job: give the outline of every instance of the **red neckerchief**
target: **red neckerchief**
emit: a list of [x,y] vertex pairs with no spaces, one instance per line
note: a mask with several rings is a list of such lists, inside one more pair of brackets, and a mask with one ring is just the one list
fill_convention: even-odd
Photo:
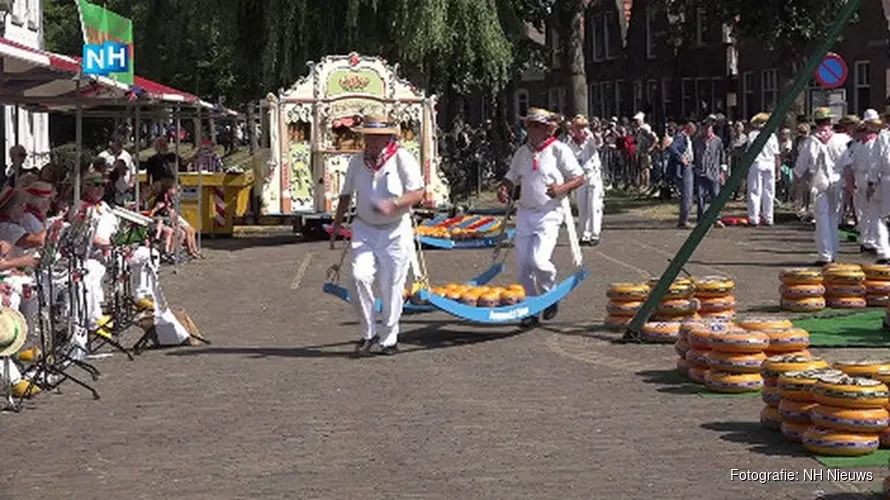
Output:
[[539,148],[530,144],[529,145],[533,152],[533,169],[536,170],[539,168],[539,156],[541,152],[542,152],[555,142],[556,142],[557,138],[551,137],[546,140],[543,143]]
[[368,155],[364,154],[363,159],[366,166],[370,169],[375,172],[379,171],[386,163],[391,158],[397,154],[400,145],[395,141],[390,141],[381,153],[375,158]]
[[819,127],[815,133],[814,136],[820,140],[823,144],[827,144],[828,141],[833,137],[834,133],[830,126]]
[[870,132],[861,138],[861,142],[866,143],[874,140],[878,137],[877,133]]
[[708,131],[710,132],[706,133],[706,141],[709,142],[714,138],[716,137],[716,134],[712,131]]
[[46,215],[38,208],[31,205],[26,205],[25,212],[30,214],[37,218],[40,222],[45,223],[46,219]]

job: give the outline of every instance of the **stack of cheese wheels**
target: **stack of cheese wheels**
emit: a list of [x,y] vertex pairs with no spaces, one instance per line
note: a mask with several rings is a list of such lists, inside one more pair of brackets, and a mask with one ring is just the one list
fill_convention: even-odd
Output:
[[685,351],[684,366],[686,367],[688,378],[697,383],[705,383],[710,367],[709,363],[710,343],[710,337],[721,335],[729,331],[739,329],[730,323],[706,321],[692,321],[685,324],[685,328],[681,327],[688,347]]
[[862,269],[866,276],[866,280],[864,284],[866,289],[866,299],[868,307],[887,307],[890,303],[890,265],[876,264],[870,265],[863,265]]
[[867,290],[865,284],[866,276],[860,265],[850,264],[827,264],[823,272],[823,276],[826,293],[826,304],[828,308],[850,309],[863,308],[867,307],[866,294]]
[[[672,283],[662,298],[651,321],[658,322],[682,323],[684,320],[696,318],[699,307],[699,302],[695,299],[694,294],[695,290],[693,282],[689,279],[683,278],[679,278]],[[647,284],[652,289],[657,283],[659,278],[653,278]]]
[[604,322],[604,327],[608,329],[619,330],[627,326],[641,306],[643,302],[649,294],[650,288],[647,284],[633,283],[612,283],[607,290],[607,296],[609,300],[607,307],[607,316]]
[[843,376],[842,372],[823,367],[827,364],[822,359],[818,368],[799,371],[790,371],[782,373],[778,378],[776,384],[781,399],[777,409],[781,419],[780,431],[787,440],[795,442],[801,442],[805,433],[811,423],[809,411],[816,405],[811,390],[821,376]]
[[674,346],[675,351],[679,358],[677,362],[677,370],[684,375],[688,375],[688,370],[689,366],[686,360],[686,356],[691,347],[688,341],[690,331],[694,328],[704,328],[704,321],[696,319],[692,319],[682,322],[678,332],[678,339],[675,343]]
[[759,391],[763,386],[763,379],[760,373],[761,364],[766,358],[765,351],[769,345],[769,337],[763,332],[740,328],[734,324],[724,331],[711,334],[708,338],[709,351],[707,355],[709,370],[705,377],[705,383],[709,390],[716,392],[734,393]]
[[880,442],[879,434],[885,430],[890,422],[890,415],[887,410],[888,401],[888,387],[878,380],[861,377],[821,375],[811,389],[811,393],[816,405],[809,413],[813,424],[803,433],[803,446],[817,455],[848,456],[857,456],[870,454],[878,449]]
[[762,330],[770,339],[770,344],[766,352],[768,356],[783,354],[796,354],[809,355],[808,349],[810,342],[809,332],[803,329],[795,327],[781,327]]
[[815,358],[808,355],[796,354],[783,354],[768,357],[762,365],[760,372],[763,378],[764,384],[761,395],[766,406],[761,413],[761,422],[763,426],[775,430],[780,430],[783,420],[779,409],[782,401],[782,397],[778,387],[778,378],[787,373],[826,368],[829,364],[820,358]]
[[[883,369],[874,374],[870,377],[881,382],[890,387],[890,370],[883,370]],[[890,427],[881,432],[879,436],[880,438],[880,447],[886,449],[890,448]],[[890,405],[888,405],[888,410],[890,410]]]
[[734,281],[728,278],[720,276],[709,276],[694,280],[695,296],[699,303],[699,308],[698,313],[700,317],[728,321],[734,319],[736,312],[736,301],[733,294],[735,287]]
[[825,308],[825,289],[823,285],[822,269],[793,268],[781,270],[780,279],[781,308],[788,311],[797,312],[819,311]]

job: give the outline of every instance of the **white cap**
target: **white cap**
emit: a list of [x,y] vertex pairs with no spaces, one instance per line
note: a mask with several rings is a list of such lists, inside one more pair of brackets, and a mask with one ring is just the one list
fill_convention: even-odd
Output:
[[641,127],[642,130],[648,133],[651,133],[651,126],[648,124],[644,123]]
[[877,111],[873,109],[868,109],[864,112],[863,117],[863,121],[875,121],[880,119],[880,117]]
[[635,114],[633,118],[636,121],[644,121],[645,117],[645,115],[643,112],[639,112]]

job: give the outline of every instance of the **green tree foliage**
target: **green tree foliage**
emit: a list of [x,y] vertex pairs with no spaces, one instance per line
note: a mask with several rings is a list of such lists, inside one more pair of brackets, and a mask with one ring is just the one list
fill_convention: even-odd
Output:
[[[135,66],[138,74],[211,99],[222,95],[235,102],[258,98],[289,84],[306,72],[306,62],[331,54],[355,51],[383,57],[401,64],[409,76],[432,91],[465,93],[501,90],[509,81],[516,63],[531,52],[523,41],[526,22],[542,23],[548,2],[544,0],[394,0],[329,0],[325,2],[302,0],[106,0],[107,7],[134,20]],[[60,53],[79,54],[81,34],[74,0],[46,0],[46,48]]]

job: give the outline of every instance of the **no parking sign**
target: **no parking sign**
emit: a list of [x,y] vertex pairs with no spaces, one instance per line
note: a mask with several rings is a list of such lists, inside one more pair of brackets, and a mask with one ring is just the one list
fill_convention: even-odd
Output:
[[833,89],[843,86],[848,75],[848,66],[841,56],[835,53],[829,52],[823,59],[817,68],[815,74],[816,81],[824,88]]

